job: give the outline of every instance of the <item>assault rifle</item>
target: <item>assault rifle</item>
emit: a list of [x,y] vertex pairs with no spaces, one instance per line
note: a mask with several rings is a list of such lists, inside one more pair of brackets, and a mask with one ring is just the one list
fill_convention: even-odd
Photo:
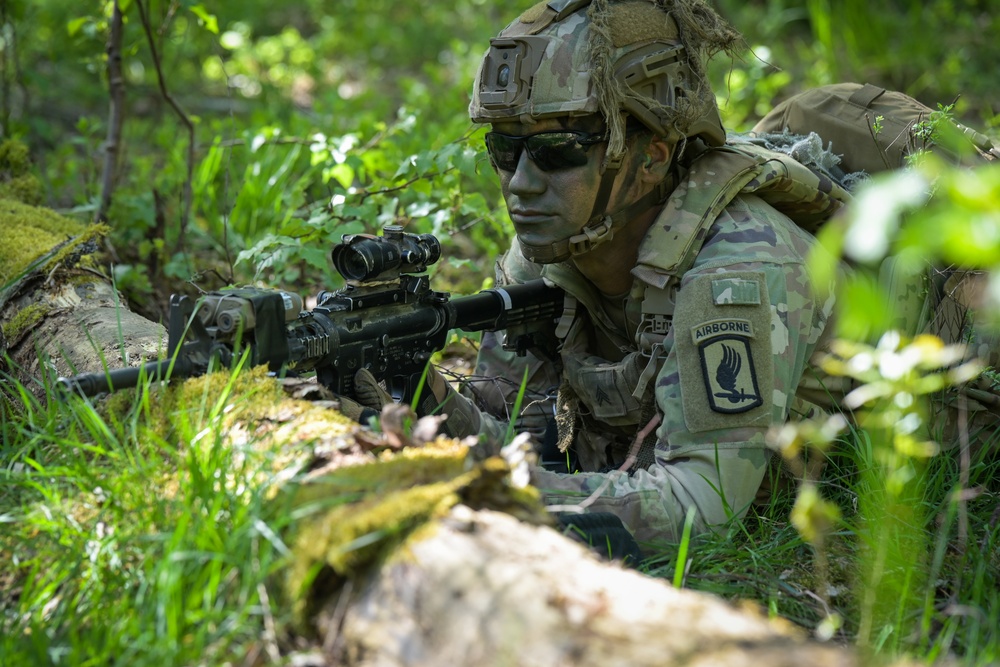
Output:
[[136,386],[143,376],[158,380],[204,375],[212,366],[227,368],[247,353],[252,366],[267,364],[272,372],[298,374],[315,371],[318,381],[338,395],[353,396],[354,375],[363,367],[385,382],[393,396],[405,401],[411,400],[431,355],[445,346],[450,330],[481,331],[507,329],[507,347],[521,354],[540,342],[535,336],[562,312],[563,292],[538,280],[452,299],[449,293],[432,290],[425,270],[441,257],[441,244],[432,234],[406,234],[400,226],[386,226],[382,235],[347,235],[332,250],[332,263],[348,284],[342,290],[318,293],[315,309],[303,312],[301,297],[284,291],[245,287],[208,292],[196,300],[184,295],[172,295],[169,306],[167,359],[149,362],[141,366],[58,379],[61,390],[91,396]]

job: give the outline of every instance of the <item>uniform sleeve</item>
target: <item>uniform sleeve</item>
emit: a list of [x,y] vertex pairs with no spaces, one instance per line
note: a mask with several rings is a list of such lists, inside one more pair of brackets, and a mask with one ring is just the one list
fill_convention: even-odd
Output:
[[664,342],[666,357],[656,379],[656,401],[662,420],[658,429],[654,464],[630,476],[624,472],[560,475],[538,470],[534,479],[549,505],[574,505],[601,490],[587,511],[611,511],[622,519],[639,541],[677,540],[689,508],[694,508],[695,531],[712,530],[745,513],[761,484],[770,456],[764,439],[769,426],[786,421],[791,398],[826,326],[832,303],[819,304],[811,295],[804,259],[811,241],[787,219],[769,220],[766,209],[758,213],[738,204],[722,215],[692,269],[683,278],[678,293],[672,331]]

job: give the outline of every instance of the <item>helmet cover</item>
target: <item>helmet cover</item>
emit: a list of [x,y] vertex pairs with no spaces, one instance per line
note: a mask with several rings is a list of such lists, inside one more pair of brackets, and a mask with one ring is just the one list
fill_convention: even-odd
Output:
[[624,152],[624,113],[634,117],[654,133],[674,143],[697,135],[713,146],[725,143],[725,134],[711,87],[704,73],[703,59],[718,50],[733,51],[741,37],[701,0],[553,0],[535,5],[504,29],[491,43],[477,74],[469,111],[473,122],[492,123],[509,121],[526,122],[551,117],[602,114],[607,121],[610,135],[608,156],[617,156]]

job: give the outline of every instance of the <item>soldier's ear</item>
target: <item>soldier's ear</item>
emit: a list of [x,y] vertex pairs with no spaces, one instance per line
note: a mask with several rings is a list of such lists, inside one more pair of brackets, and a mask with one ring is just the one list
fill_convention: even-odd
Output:
[[657,183],[666,178],[670,167],[673,145],[661,137],[655,135],[646,143],[643,159],[640,166],[640,178],[645,181]]

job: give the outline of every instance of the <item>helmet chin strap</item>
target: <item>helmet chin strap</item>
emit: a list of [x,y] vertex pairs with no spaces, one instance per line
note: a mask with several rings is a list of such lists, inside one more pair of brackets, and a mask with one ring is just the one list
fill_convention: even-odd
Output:
[[620,170],[624,155],[608,163],[604,171],[591,213],[591,217],[580,233],[552,243],[536,245],[520,241],[521,252],[530,261],[542,264],[558,263],[591,251],[600,244],[612,239],[616,230],[620,229],[629,221],[654,206],[663,202],[673,189],[676,181],[673,169],[668,177],[656,185],[653,190],[619,211],[609,214],[605,213],[617,175]]

